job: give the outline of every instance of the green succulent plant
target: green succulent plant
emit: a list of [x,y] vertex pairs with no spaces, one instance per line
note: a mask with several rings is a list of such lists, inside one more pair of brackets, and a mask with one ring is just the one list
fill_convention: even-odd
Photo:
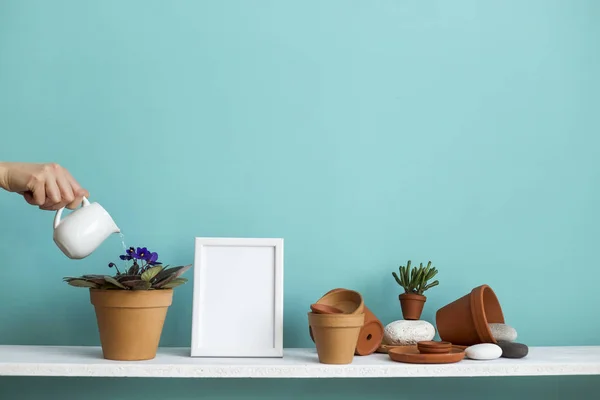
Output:
[[408,260],[407,265],[399,267],[399,274],[392,272],[392,274],[398,284],[404,288],[405,293],[408,293],[422,295],[427,290],[439,284],[438,279],[428,284],[427,282],[433,278],[437,274],[438,270],[433,266],[430,260],[425,268],[421,262],[419,267],[411,268],[411,260]]
[[125,255],[119,256],[123,260],[133,260],[132,265],[121,273],[116,264],[111,262],[108,266],[116,269],[116,275],[89,274],[78,277],[66,277],[62,279],[72,286],[78,287],[102,289],[127,290],[145,290],[170,289],[188,282],[186,278],[180,276],[192,266],[190,265],[172,267],[164,266],[157,260],[158,254],[150,252],[144,247],[135,249],[130,246]]

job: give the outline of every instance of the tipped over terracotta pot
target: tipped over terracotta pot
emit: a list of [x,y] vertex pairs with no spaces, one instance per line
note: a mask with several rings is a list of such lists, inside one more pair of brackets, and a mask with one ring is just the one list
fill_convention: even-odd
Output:
[[326,364],[350,364],[353,359],[359,336],[362,327],[364,323],[364,314],[320,314],[309,312],[308,317],[314,338],[318,356],[319,362]]
[[456,345],[470,346],[481,343],[497,343],[489,327],[489,323],[505,323],[503,312],[498,299],[492,289],[487,285],[482,285],[471,290],[471,292],[447,305],[439,309],[436,314],[436,323],[439,336],[444,341],[448,341]]
[[110,290],[90,289],[90,298],[95,310],[103,355],[107,359],[113,360],[130,361],[147,360],[155,358],[168,308],[172,304],[173,289],[151,290]]

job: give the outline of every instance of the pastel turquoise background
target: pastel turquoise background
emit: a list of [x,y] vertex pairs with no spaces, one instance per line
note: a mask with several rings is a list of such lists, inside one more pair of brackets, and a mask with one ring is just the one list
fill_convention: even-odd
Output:
[[[399,0],[377,1],[32,1],[0,0],[0,159],[7,161],[55,161],[65,166],[112,215],[125,234],[128,245],[148,245],[170,264],[192,263],[194,236],[283,237],[285,241],[285,347],[312,347],[307,331],[307,306],[331,287],[351,287],[363,293],[367,304],[386,324],[401,317],[397,295],[401,292],[391,275],[401,263],[434,261],[441,284],[429,292],[423,318],[433,322],[435,310],[480,284],[489,283],[500,298],[508,322],[519,331],[519,341],[532,345],[600,345],[598,242],[600,235],[600,165],[597,158],[600,145],[600,2],[589,0],[468,1]],[[339,380],[192,380],[0,378],[0,398],[138,399],[247,398],[285,398],[362,399],[374,390],[381,399],[558,398],[600,389],[599,377],[560,378]],[[69,287],[60,280],[67,275],[110,272],[105,264],[116,259],[122,248],[116,234],[85,261],[69,261],[52,242],[52,214],[28,205],[16,194],[0,193],[2,288],[0,295],[0,344],[99,345],[94,314],[86,290]],[[161,346],[190,346],[192,284],[178,288],[166,322]]]

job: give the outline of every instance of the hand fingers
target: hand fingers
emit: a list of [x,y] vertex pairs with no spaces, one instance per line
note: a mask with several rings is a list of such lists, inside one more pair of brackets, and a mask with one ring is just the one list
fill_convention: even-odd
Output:
[[31,190],[32,194],[32,205],[43,206],[46,202],[46,195],[45,184],[43,181],[39,181],[41,182],[36,183]]
[[36,205],[35,202],[33,195],[33,192],[29,191],[25,191],[27,192],[21,192],[19,193],[23,196],[27,203],[28,203],[31,205]]
[[82,202],[84,197],[89,198],[89,192],[81,187],[77,181],[66,171],[66,175],[69,182],[73,191],[74,199],[66,207],[70,209],[76,209]]
[[[72,190],[71,186],[68,181],[63,175],[58,175],[56,183],[58,188],[59,194],[59,202],[47,200],[46,204],[40,208],[44,210],[57,210],[61,208],[65,207],[69,204],[74,201],[75,197]],[[56,200],[53,197],[52,200]],[[53,185],[50,187],[54,187]]]
[[80,189],[76,190],[74,196],[74,200],[66,206],[66,207],[70,209],[74,209],[78,207],[82,204],[83,198],[84,197],[89,197],[89,193],[85,190],[80,188]]
[[55,210],[61,208],[61,193],[60,189],[56,180],[51,178],[46,181],[45,185],[46,193],[46,202],[39,208],[46,210]]
[[60,190],[61,196],[61,200],[58,209],[66,206],[74,201],[75,197],[72,187],[66,176],[58,176],[58,185]]

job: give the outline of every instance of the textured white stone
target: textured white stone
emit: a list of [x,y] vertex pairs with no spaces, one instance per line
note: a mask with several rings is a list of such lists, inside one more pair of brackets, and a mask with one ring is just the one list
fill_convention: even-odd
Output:
[[600,346],[531,347],[527,358],[519,359],[502,358],[490,361],[480,361],[465,359],[457,363],[447,364],[409,364],[391,361],[387,354],[376,353],[368,356],[356,356],[350,365],[335,365],[319,364],[315,348],[285,348],[283,358],[208,358],[190,357],[190,348],[160,348],[154,360],[132,362],[103,360],[100,347],[22,346],[0,345],[0,376],[52,376],[75,377],[145,377],[168,378],[377,378],[400,377],[448,377],[600,375]]
[[421,320],[412,321],[410,320],[400,320],[389,323],[385,328],[383,343],[390,345],[410,345],[415,344],[419,341],[428,341],[433,339],[435,335],[435,329],[433,325],[427,321]]
[[512,327],[506,324],[496,323],[488,323],[493,337],[498,341],[507,341],[514,342],[517,338],[517,331]]
[[502,353],[502,349],[498,345],[491,343],[480,343],[466,348],[465,352],[465,356],[471,359],[476,360],[493,360],[501,357]]

